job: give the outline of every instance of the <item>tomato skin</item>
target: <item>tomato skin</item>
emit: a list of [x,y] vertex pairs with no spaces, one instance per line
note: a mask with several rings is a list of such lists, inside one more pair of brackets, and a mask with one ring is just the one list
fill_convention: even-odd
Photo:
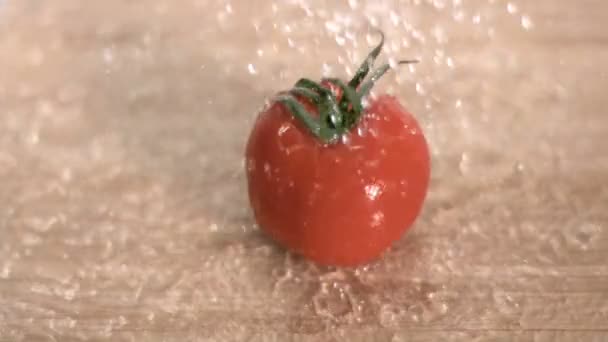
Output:
[[[255,217],[261,229],[286,248],[320,264],[342,266],[353,266],[371,261],[379,256],[410,227],[420,212],[427,192],[430,173],[430,161],[428,147],[421,128],[411,114],[404,109],[394,97],[384,95],[371,100],[356,127],[340,141],[326,146],[311,134],[289,111],[283,104],[275,102],[260,113],[255,123],[246,147],[246,168],[249,196]],[[308,102],[299,100],[309,111],[316,111]]]

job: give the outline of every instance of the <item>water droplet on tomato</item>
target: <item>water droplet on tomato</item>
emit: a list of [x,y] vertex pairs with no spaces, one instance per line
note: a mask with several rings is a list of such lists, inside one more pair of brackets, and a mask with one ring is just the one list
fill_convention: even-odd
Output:
[[290,128],[291,127],[289,123],[285,123],[279,128],[278,133],[279,136],[283,136]]
[[379,184],[369,184],[364,187],[365,191],[366,194],[369,199],[373,201],[377,199],[379,195],[381,195],[383,191],[383,187]]
[[382,225],[384,221],[384,213],[380,211],[376,211],[372,216],[371,226],[374,227],[378,227]]
[[247,162],[247,170],[250,171],[250,172],[255,170],[256,168],[255,160],[253,159],[248,159]]
[[269,176],[271,175],[271,167],[269,163],[267,162],[265,163],[264,164],[264,171],[268,177]]

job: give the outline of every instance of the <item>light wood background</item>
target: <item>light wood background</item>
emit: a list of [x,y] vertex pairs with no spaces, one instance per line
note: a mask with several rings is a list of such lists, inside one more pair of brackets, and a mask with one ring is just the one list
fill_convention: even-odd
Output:
[[[504,0],[260,1],[194,0],[180,1],[0,1],[0,341],[432,341],[608,341],[608,15],[607,1]],[[278,248],[256,230],[247,205],[242,168],[242,148],[255,113],[272,93],[290,86],[301,75],[317,78],[325,71],[342,77],[350,72],[377,38],[366,35],[369,25],[381,27],[387,35],[386,57],[421,58],[422,64],[387,76],[379,90],[395,93],[421,121],[433,150],[433,184],[423,214],[413,229],[376,263],[355,269],[321,269]]]

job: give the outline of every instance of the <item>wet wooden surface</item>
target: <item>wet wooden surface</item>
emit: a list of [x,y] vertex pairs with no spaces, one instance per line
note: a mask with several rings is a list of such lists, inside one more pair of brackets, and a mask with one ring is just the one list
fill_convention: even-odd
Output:
[[[121,1],[85,2],[63,1],[0,1],[0,341],[171,341],[289,340],[333,341],[608,341],[608,97],[608,1],[353,1],[328,4],[323,1]],[[344,76],[364,55],[375,37],[365,35],[371,23],[386,31],[388,57],[419,57],[423,63],[384,79],[381,89],[395,93],[421,121],[434,152],[431,194],[415,227],[376,263],[355,269],[319,268],[276,247],[256,230],[247,205],[242,168],[242,147],[255,112],[271,94],[292,84],[300,76],[318,77],[325,71]]]

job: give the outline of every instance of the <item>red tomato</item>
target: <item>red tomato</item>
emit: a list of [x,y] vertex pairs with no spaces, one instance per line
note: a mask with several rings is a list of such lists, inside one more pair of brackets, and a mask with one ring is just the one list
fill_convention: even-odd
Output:
[[[378,257],[411,226],[421,210],[429,182],[430,164],[428,147],[420,127],[412,115],[405,110],[394,97],[384,95],[371,100],[352,127],[339,135],[338,140],[330,143],[321,140],[282,102],[273,102],[260,113],[249,138],[246,149],[246,167],[249,195],[255,217],[261,229],[285,247],[320,264],[350,266],[368,262]],[[310,101],[297,95],[298,103],[318,118],[318,108]]]

